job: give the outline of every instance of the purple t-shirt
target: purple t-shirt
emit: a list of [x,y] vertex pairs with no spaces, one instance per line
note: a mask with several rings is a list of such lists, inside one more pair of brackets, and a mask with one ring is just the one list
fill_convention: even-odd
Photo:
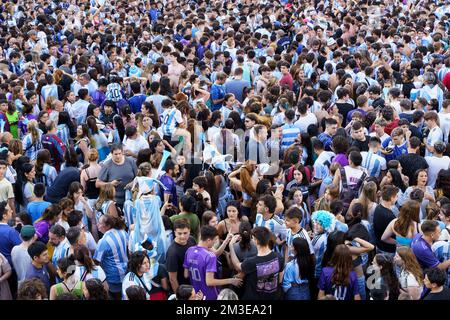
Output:
[[49,230],[51,226],[50,222],[49,222],[46,220],[41,220],[36,222],[35,222],[34,226],[36,231],[36,233],[38,236],[38,240],[44,243],[46,245],[49,239]]
[[430,245],[423,239],[420,233],[413,237],[411,245],[412,250],[423,270],[431,268],[437,267],[440,263],[436,256],[433,253]]
[[345,154],[337,154],[334,158],[332,162],[332,163],[336,163],[340,164],[343,167],[347,166],[349,163],[347,158]]
[[184,263],[184,268],[189,270],[189,275],[191,284],[194,288],[197,293],[200,289],[202,291],[207,300],[216,300],[218,295],[218,287],[211,287],[206,285],[206,272],[212,272],[216,273],[217,269],[217,259],[214,253],[209,251],[205,248],[200,246],[193,246],[186,251]]
[[334,296],[338,300],[354,300],[355,295],[359,294],[358,284],[357,280],[357,276],[355,272],[351,270],[350,274],[349,285],[347,286],[335,285],[332,283],[332,279],[334,268],[330,267],[325,267],[322,271],[319,281],[318,286],[319,289],[325,291],[326,295],[330,294]]

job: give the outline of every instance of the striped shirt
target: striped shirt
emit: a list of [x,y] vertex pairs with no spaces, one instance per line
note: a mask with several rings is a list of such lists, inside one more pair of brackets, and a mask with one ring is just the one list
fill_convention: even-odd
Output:
[[149,293],[152,287],[151,281],[149,273],[144,273],[142,277],[139,278],[135,273],[131,272],[130,272],[125,275],[122,285],[122,298],[123,300],[127,300],[126,291],[130,286],[134,286],[135,285],[141,287],[145,290],[146,294],[146,298],[149,299],[150,297]]
[[68,256],[69,254],[70,244],[66,237],[63,241],[61,241],[59,245],[55,247],[52,258],[52,263],[57,269],[57,262],[61,259]]
[[120,84],[116,83],[112,83],[107,86],[106,97],[107,100],[111,100],[115,102],[117,102],[123,99],[121,88]]
[[174,132],[176,127],[183,122],[183,119],[181,113],[178,109],[174,108],[168,108],[170,109],[165,109],[161,115],[162,130],[163,134],[163,135],[172,136],[173,132]]
[[284,149],[292,145],[293,144],[300,133],[300,131],[299,127],[298,127],[291,123],[292,124],[286,124],[281,127],[282,131],[282,138],[281,143],[282,149]]
[[387,168],[386,163],[386,159],[370,151],[368,152],[361,152],[362,159],[362,167],[364,167],[367,171],[369,176],[374,177],[379,177],[382,170],[386,170]]
[[439,80],[442,81],[445,76],[449,71],[450,73],[450,68],[444,66],[438,71],[437,75]]
[[[449,259],[450,259],[450,243],[447,241],[436,241],[438,242],[433,243],[432,247],[431,247],[433,252],[437,258],[441,263]],[[447,277],[446,286],[449,287],[450,285],[450,268],[448,268],[447,271]]]
[[32,136],[29,132],[22,140],[24,155],[29,157],[31,161],[36,160],[37,156],[37,152],[41,149],[42,149],[42,145],[41,140],[42,132],[43,131],[39,130],[39,135],[37,141],[33,144],[32,140]]
[[104,235],[102,239],[100,239],[96,250],[93,257],[95,260],[99,261],[106,275],[106,280],[108,284],[120,285],[121,284],[126,273],[128,260],[127,253],[128,234],[124,230],[109,229]]
[[292,234],[292,230],[290,229],[287,230],[286,239],[286,244],[288,248],[288,255],[289,257],[293,257],[294,255],[292,251],[292,246],[293,240],[297,238],[301,238],[305,239],[308,243],[310,249],[310,253],[314,255],[314,249],[312,245],[311,240],[307,232],[303,227],[298,233],[294,234]]
[[69,144],[70,134],[68,126],[65,124],[61,124],[57,126],[57,134],[63,143],[63,144],[67,145]]
[[282,240],[286,238],[286,236],[287,232],[286,227],[282,219],[281,219],[275,215],[270,219],[266,220],[263,219],[263,215],[259,213],[256,216],[254,227],[264,227],[268,229],[274,234]]
[[315,276],[315,278],[319,278],[322,272],[322,261],[327,245],[327,241],[328,235],[327,233],[324,233],[317,235],[313,238],[312,243],[316,259]]
[[43,166],[43,173],[46,177],[46,187],[48,187],[52,185],[56,179],[57,175],[57,173],[56,169],[52,166],[46,163]]
[[77,281],[86,281],[90,279],[97,279],[103,282],[104,282],[106,278],[106,274],[100,266],[94,266],[92,271],[88,273],[86,267],[81,265],[77,265],[75,270],[74,277]]

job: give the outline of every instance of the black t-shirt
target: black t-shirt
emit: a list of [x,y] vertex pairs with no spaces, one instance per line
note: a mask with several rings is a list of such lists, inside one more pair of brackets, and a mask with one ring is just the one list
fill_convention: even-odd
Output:
[[244,291],[243,300],[277,300],[281,298],[281,284],[279,280],[279,273],[284,270],[284,260],[279,254],[272,251],[272,252],[265,256],[257,256],[246,259],[241,265],[242,270],[245,274],[244,285]]
[[421,142],[423,139],[423,135],[421,130],[417,127],[413,125],[411,125],[410,124],[409,129],[411,132],[411,137],[414,136],[420,139]]
[[383,234],[389,224],[395,217],[395,216],[391,210],[379,204],[376,208],[374,212],[373,221],[373,226],[375,235],[376,245],[380,250],[391,253],[395,253],[396,249],[396,245],[388,244],[380,240]]
[[426,300],[450,300],[450,289],[444,287],[442,291],[438,293],[431,293],[431,292],[423,299]]
[[342,126],[344,127],[346,125],[346,121],[348,112],[356,108],[352,105],[348,103],[336,103],[336,105],[340,114],[343,116],[343,122]]
[[196,245],[196,240],[192,237],[190,237],[186,245],[181,245],[175,242],[175,241],[169,246],[166,257],[166,266],[167,272],[177,272],[177,279],[179,285],[185,284],[189,284],[189,279],[184,278],[184,269],[183,264],[185,256],[186,251],[192,246]]
[[429,166],[425,159],[421,156],[417,154],[410,153],[399,156],[397,159],[400,163],[402,167],[402,173],[406,175],[409,179],[409,183],[410,185],[414,185],[415,172],[420,169],[427,169]]
[[151,294],[159,292],[164,291],[161,284],[162,283],[162,279],[167,278],[168,280],[168,274],[166,268],[163,264],[159,264],[158,271],[156,276],[152,278],[152,286],[150,292]]
[[353,139],[351,146],[355,146],[356,147],[361,151],[359,152],[367,151],[365,152],[369,151],[369,145],[368,147],[370,137],[369,136],[365,136],[365,141],[361,141]]
[[400,119],[405,119],[409,121],[410,124],[413,120],[413,115],[410,113],[400,113],[399,116]]

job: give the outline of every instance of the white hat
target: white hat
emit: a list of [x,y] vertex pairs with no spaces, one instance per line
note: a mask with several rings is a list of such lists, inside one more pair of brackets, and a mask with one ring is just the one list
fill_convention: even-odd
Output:
[[335,44],[336,44],[336,40],[333,38],[329,38],[327,41],[327,46],[331,46]]

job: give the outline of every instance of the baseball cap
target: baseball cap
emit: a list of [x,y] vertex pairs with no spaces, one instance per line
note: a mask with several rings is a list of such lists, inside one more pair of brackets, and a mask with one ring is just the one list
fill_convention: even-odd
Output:
[[32,239],[36,232],[34,227],[31,225],[26,225],[22,227],[20,233],[21,237],[24,241],[28,241],[28,240]]

